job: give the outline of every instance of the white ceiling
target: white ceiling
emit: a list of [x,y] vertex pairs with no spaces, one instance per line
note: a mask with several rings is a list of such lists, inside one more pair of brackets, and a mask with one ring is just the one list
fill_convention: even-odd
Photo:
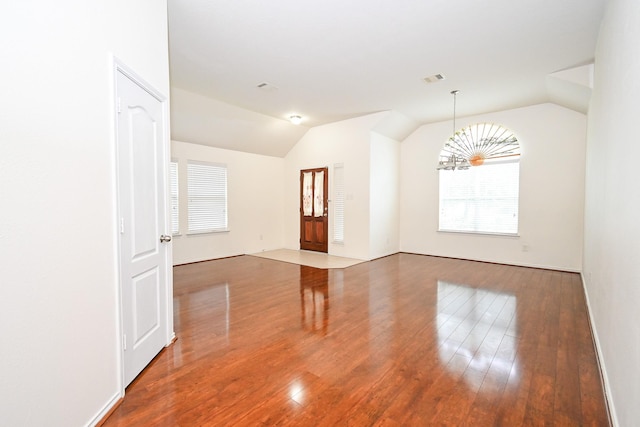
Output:
[[[282,121],[295,112],[304,117],[303,126],[309,127],[389,109],[421,124],[449,119],[453,113],[451,90],[458,89],[457,108],[458,116],[477,114],[559,100],[548,83],[548,76],[559,71],[575,68],[592,62],[600,23],[606,0],[316,0],[169,0],[169,18],[171,86]],[[447,79],[427,85],[422,79],[438,72]],[[278,89],[267,91],[256,88],[263,81]]]

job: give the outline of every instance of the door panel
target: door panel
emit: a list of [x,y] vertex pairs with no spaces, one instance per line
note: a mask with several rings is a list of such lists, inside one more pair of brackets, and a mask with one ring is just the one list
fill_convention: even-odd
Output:
[[327,238],[328,230],[328,168],[318,168],[314,169],[301,170],[300,179],[300,249],[324,252],[328,252],[328,242]]
[[155,212],[158,204],[157,196],[152,193],[159,190],[156,177],[158,171],[156,145],[157,137],[156,130],[157,122],[153,115],[154,111],[149,111],[143,106],[127,106],[127,111],[130,130],[129,140],[132,146],[128,148],[131,161],[131,168],[132,176],[130,177],[132,210],[132,240],[133,246],[132,251],[134,259],[155,254],[159,251],[159,242],[157,238],[159,229]]
[[156,267],[133,278],[132,283],[135,312],[134,326],[133,345],[134,349],[144,344],[146,337],[155,332],[160,326],[160,313],[159,309],[160,289],[160,282],[159,273]]
[[163,102],[119,70],[116,79],[116,89],[118,105],[117,120],[118,178],[118,193],[120,240],[120,276],[122,305],[124,373],[125,387],[133,380],[167,343],[168,334],[168,267],[167,244],[160,241],[160,236],[165,233],[166,217],[165,176],[167,169],[164,152],[166,142],[164,135],[165,119]]
[[324,229],[325,221],[319,222],[316,221],[315,225],[316,227],[315,234],[316,240],[322,242],[326,242],[326,237]]
[[312,225],[311,221],[306,221],[302,220],[304,221],[304,225],[303,242],[309,244],[313,242],[313,234]]

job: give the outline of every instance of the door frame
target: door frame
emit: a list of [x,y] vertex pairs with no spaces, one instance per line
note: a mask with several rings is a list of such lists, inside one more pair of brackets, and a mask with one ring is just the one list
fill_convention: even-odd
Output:
[[[124,345],[123,292],[121,256],[121,235],[119,231],[118,219],[120,214],[119,173],[118,148],[118,106],[117,78],[119,73],[125,76],[135,83],[161,103],[163,119],[163,125],[160,137],[163,141],[161,149],[162,157],[167,166],[163,181],[160,184],[165,191],[164,204],[165,212],[169,212],[169,171],[168,166],[170,161],[169,116],[168,98],[156,89],[143,78],[113,55],[110,55],[111,69],[111,90],[112,140],[113,147],[112,154],[114,177],[113,184],[115,212],[113,234],[115,239],[116,261],[116,288],[117,308],[116,319],[118,335],[117,340],[117,364],[120,374],[118,380],[121,399],[125,394],[125,382]],[[173,311],[172,245],[162,245],[165,249],[164,255],[166,286],[165,285],[166,310],[163,314],[166,327],[164,333],[166,341],[165,347],[171,344],[175,339]],[[164,230],[171,230],[170,221],[170,215],[165,215]]]

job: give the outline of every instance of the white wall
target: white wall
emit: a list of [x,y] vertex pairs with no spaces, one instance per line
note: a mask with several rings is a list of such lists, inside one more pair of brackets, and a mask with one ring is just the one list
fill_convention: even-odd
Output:
[[399,252],[399,204],[400,182],[400,143],[387,137],[371,132],[370,157],[370,243],[369,260],[393,254]]
[[640,57],[637,52],[640,38],[640,3],[636,0],[611,0],[604,18],[596,52],[594,89],[589,114],[587,158],[584,268],[583,273],[591,315],[615,424],[622,426],[637,425],[640,415],[640,311],[640,187],[635,165],[640,157],[640,146],[637,129],[640,112]]
[[132,2],[127,0],[61,1],[26,0],[5,5],[0,16],[3,64],[0,68],[0,142],[2,149],[0,160],[0,253],[2,348],[0,355],[0,426],[82,426],[96,421],[119,396],[121,392],[117,322],[117,286],[115,214],[115,179],[110,52],[114,54],[162,93],[169,96],[166,1],[146,0]]
[[[204,260],[253,253],[283,247],[283,184],[284,159],[234,151],[177,141],[172,141],[172,158],[179,162],[179,188],[180,226],[181,234],[173,238],[173,253],[174,265]],[[187,210],[187,160],[195,160],[227,164],[229,232],[198,234],[188,235]]]
[[408,252],[573,271],[580,271],[582,266],[582,238],[583,222],[586,116],[552,104],[543,104],[529,107],[458,119],[459,127],[478,122],[495,122],[512,130],[520,140],[522,151],[521,159],[519,227],[519,237],[506,237],[438,232],[438,173],[436,169],[439,153],[452,131],[451,121],[422,126],[401,144],[401,165],[400,250]]
[[[345,227],[344,244],[335,244],[329,241],[329,254],[362,259],[369,259],[369,254],[370,156],[371,128],[389,113],[382,112],[312,128],[304,136],[291,150],[285,158],[285,181],[284,244],[286,248],[299,249],[299,176],[300,170],[328,166],[329,170],[329,198],[332,198],[332,180],[333,164],[344,163],[345,207]],[[328,234],[332,235],[333,222],[330,215]]]
[[178,88],[172,86],[171,93],[171,122],[172,139],[229,149],[236,151],[253,152],[258,149],[257,154],[280,157],[284,157],[291,148],[304,134],[309,129],[303,125],[293,125],[287,120],[275,118],[241,108],[210,98]]

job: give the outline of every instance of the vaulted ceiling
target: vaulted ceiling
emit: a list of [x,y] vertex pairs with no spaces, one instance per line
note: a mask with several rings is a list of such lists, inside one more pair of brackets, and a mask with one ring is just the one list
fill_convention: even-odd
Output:
[[[171,122],[177,138],[227,148],[244,143],[240,150],[283,156],[306,128],[380,111],[391,111],[417,124],[448,120],[452,114],[451,90],[460,90],[457,100],[457,116],[478,114],[547,102],[554,102],[585,113],[588,103],[590,69],[606,0],[458,0],[318,0],[169,0],[169,20],[171,83],[176,93]],[[274,123],[285,122],[291,114],[303,116],[302,131],[292,131],[287,125],[282,124],[281,146],[271,152],[264,150],[265,141],[240,141],[237,132],[225,139],[206,136],[206,125],[197,136],[188,115],[193,115],[193,96],[184,94],[197,94],[197,99],[209,99],[218,109],[221,105],[242,112],[255,128],[273,132]],[[445,78],[429,85],[423,79],[437,73]],[[225,135],[224,123],[218,123],[220,132]],[[239,124],[234,112],[232,123]]]

